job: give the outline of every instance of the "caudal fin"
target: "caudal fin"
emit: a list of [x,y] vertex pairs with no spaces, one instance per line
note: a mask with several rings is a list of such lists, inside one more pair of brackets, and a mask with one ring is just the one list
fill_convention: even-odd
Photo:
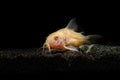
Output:
[[100,39],[103,37],[100,35],[87,35],[86,37],[89,42],[91,43],[95,43]]

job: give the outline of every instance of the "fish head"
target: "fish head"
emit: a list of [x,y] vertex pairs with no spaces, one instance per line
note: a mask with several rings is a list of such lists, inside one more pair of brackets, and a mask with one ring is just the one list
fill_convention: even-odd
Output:
[[64,48],[65,40],[66,39],[62,38],[64,37],[59,34],[57,33],[59,32],[55,32],[51,34],[47,37],[45,44],[49,46],[50,48],[55,49],[63,49]]

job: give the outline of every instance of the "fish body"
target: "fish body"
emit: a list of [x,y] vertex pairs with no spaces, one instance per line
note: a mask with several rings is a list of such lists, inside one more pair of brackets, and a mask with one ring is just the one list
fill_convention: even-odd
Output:
[[66,27],[56,31],[57,32],[54,32],[48,35],[48,37],[47,37],[45,42],[43,46],[44,49],[45,47],[49,49],[50,52],[52,50],[50,49],[62,50],[66,50],[77,51],[77,47],[82,46],[80,45],[84,45],[84,44],[89,42],[89,37],[90,39],[91,35],[86,35],[88,36],[83,35],[82,33],[76,32],[77,28],[77,25],[75,19],[71,19],[67,26]]

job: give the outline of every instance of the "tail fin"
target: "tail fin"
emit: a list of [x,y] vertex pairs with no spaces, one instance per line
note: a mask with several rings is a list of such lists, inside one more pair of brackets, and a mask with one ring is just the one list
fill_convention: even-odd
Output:
[[95,43],[100,39],[103,37],[100,35],[87,35],[86,37],[89,42],[91,43]]

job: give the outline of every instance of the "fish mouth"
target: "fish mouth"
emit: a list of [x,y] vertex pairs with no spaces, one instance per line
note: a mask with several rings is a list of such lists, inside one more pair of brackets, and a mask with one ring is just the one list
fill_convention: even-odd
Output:
[[57,41],[56,41],[50,44],[50,47],[54,49],[61,49],[59,50],[64,49],[64,45],[62,44],[64,44],[63,40],[59,40]]
[[57,49],[61,50],[65,48],[64,47],[63,45],[53,45],[53,43],[50,47],[53,49]]

